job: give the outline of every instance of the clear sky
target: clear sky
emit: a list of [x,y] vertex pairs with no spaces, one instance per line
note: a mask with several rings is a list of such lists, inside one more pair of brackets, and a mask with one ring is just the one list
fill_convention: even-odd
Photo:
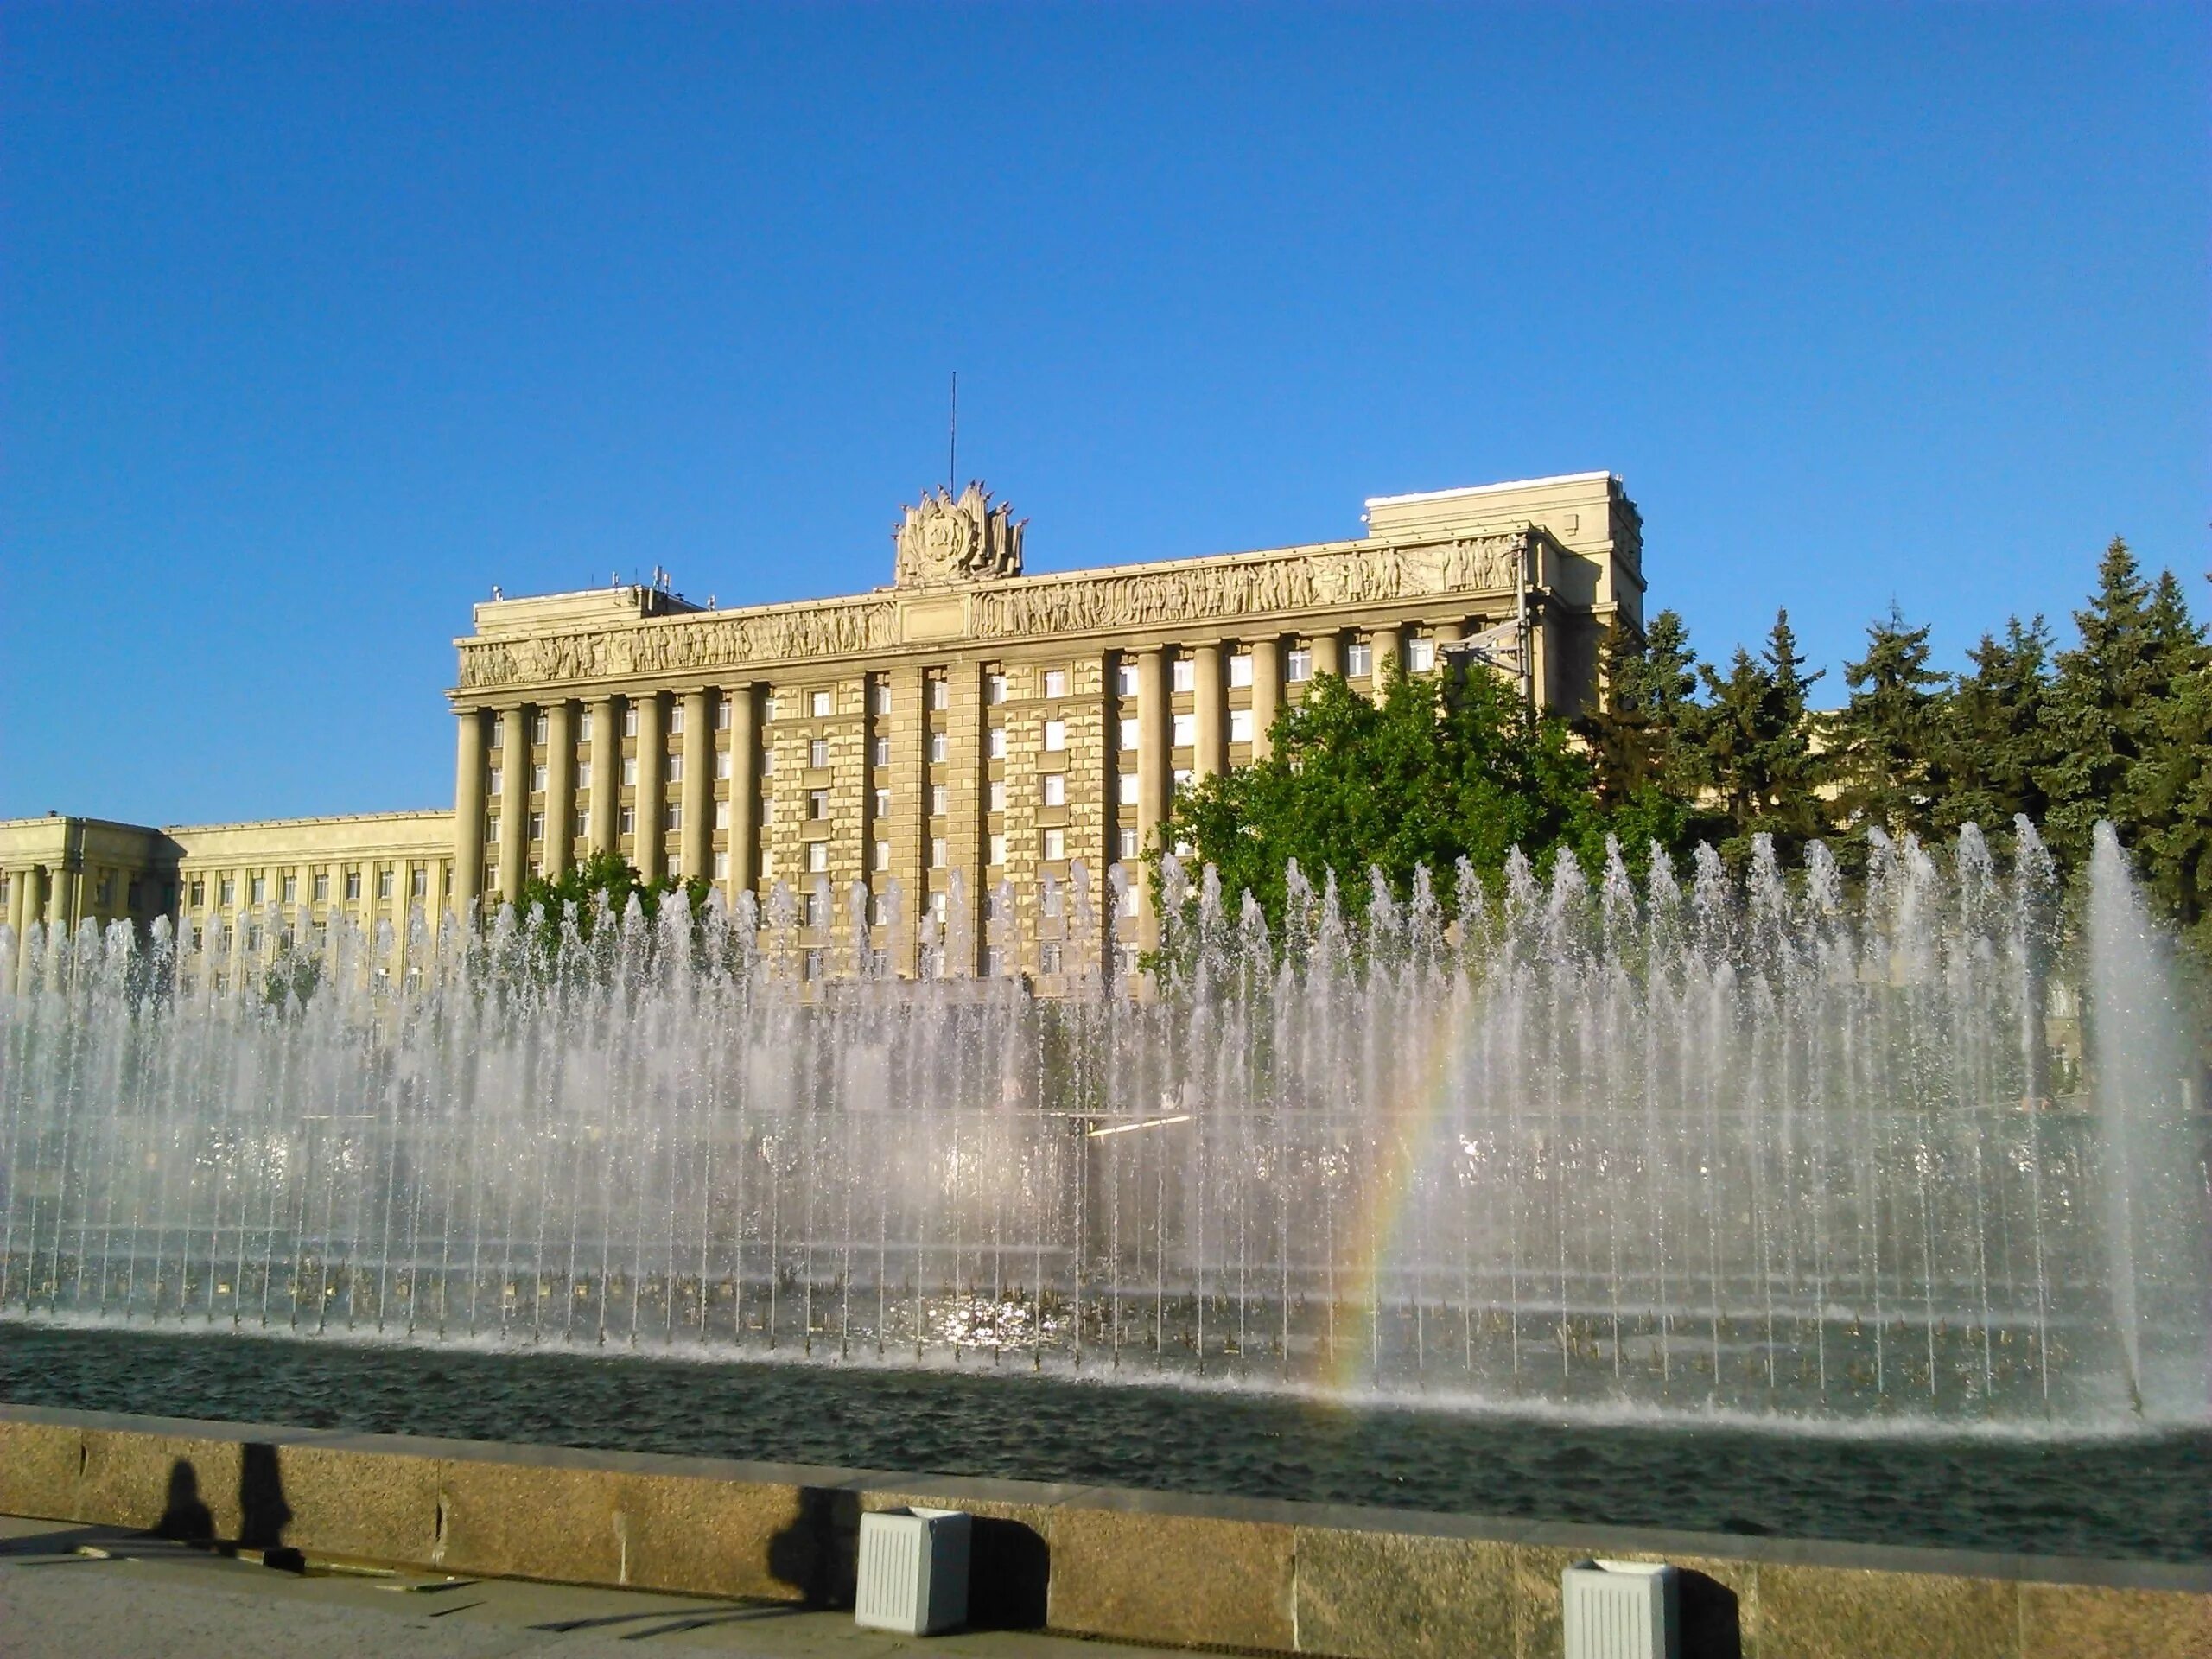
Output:
[[1933,625],[1946,664],[2013,609],[2065,620],[2113,533],[2187,575],[2201,616],[2212,503],[2207,266],[2209,10],[2135,7],[1115,8],[22,4],[0,4],[0,816],[55,810],[157,823],[442,805],[452,800],[451,645],[476,598],[591,585],[665,564],[685,592],[728,604],[847,592],[888,581],[897,508],[944,474],[946,376],[961,375],[961,460],[1029,517],[1028,563],[1043,570],[1355,535],[1367,495],[1611,467],[1644,509],[1651,603],[1681,609],[1709,656],[1759,635],[1786,603],[1817,663],[1838,664],[1891,600]]

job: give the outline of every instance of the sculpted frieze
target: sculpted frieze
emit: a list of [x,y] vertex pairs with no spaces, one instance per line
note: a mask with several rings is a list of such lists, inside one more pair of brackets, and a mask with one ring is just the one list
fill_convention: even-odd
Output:
[[1076,576],[980,593],[974,601],[972,632],[983,638],[1029,637],[1387,601],[1451,593],[1510,591],[1518,586],[1526,553],[1521,537],[1507,535],[1408,550],[1388,546],[1293,557],[1213,562],[1180,569],[1113,576]]
[[[1513,591],[1526,568],[1528,542],[1516,533],[1408,549],[1386,545],[1296,556],[1212,560],[1160,570],[1016,582],[971,590],[970,637],[1003,639],[1082,633],[1466,593]],[[696,615],[564,634],[467,641],[461,646],[460,687],[464,690],[558,683],[859,655],[893,648],[901,642],[896,605],[880,599],[736,613]]]

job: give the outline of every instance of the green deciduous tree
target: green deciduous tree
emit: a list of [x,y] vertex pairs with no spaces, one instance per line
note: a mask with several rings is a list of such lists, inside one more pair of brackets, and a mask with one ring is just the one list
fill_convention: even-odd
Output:
[[618,919],[625,913],[631,896],[636,895],[647,918],[656,918],[662,900],[671,893],[681,893],[694,916],[705,906],[709,885],[701,877],[685,882],[666,878],[650,883],[616,852],[602,851],[589,855],[552,880],[537,874],[525,879],[517,909],[525,917],[533,906],[541,906],[549,928],[558,929],[567,905],[575,906],[580,930],[588,939],[595,925],[599,898],[604,895],[613,915]]
[[1563,848],[1591,861],[1601,854],[1606,821],[1595,791],[1592,764],[1559,719],[1535,715],[1511,685],[1478,667],[1431,679],[1389,671],[1379,703],[1357,695],[1338,676],[1317,676],[1302,702],[1284,710],[1273,727],[1271,757],[1179,792],[1164,830],[1166,844],[1187,846],[1197,861],[1216,865],[1226,892],[1251,891],[1274,926],[1282,923],[1286,865],[1293,858],[1316,885],[1333,872],[1348,910],[1364,909],[1370,867],[1379,868],[1397,893],[1409,893],[1415,868],[1427,866],[1447,904],[1453,901],[1454,862],[1464,855],[1484,876],[1496,875],[1516,845],[1544,867]]

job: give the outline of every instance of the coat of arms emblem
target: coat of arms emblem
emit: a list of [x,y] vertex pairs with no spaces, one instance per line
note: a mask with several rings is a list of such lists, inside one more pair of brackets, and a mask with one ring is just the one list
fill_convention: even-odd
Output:
[[944,489],[925,493],[919,505],[905,508],[903,519],[896,531],[895,584],[901,587],[942,585],[1020,575],[1022,534],[1027,521],[1013,521],[1009,505],[992,505],[989,492],[971,481],[957,499]]

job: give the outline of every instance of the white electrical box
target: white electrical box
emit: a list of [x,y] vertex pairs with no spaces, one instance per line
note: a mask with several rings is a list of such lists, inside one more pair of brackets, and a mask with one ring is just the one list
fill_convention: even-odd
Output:
[[864,1512],[861,1517],[855,1618],[859,1626],[909,1635],[927,1636],[954,1629],[966,1622],[968,1606],[971,1519],[964,1511],[919,1509]]
[[1565,1659],[1679,1659],[1678,1574],[1673,1567],[1662,1564],[1588,1560],[1564,1570],[1562,1585]]

